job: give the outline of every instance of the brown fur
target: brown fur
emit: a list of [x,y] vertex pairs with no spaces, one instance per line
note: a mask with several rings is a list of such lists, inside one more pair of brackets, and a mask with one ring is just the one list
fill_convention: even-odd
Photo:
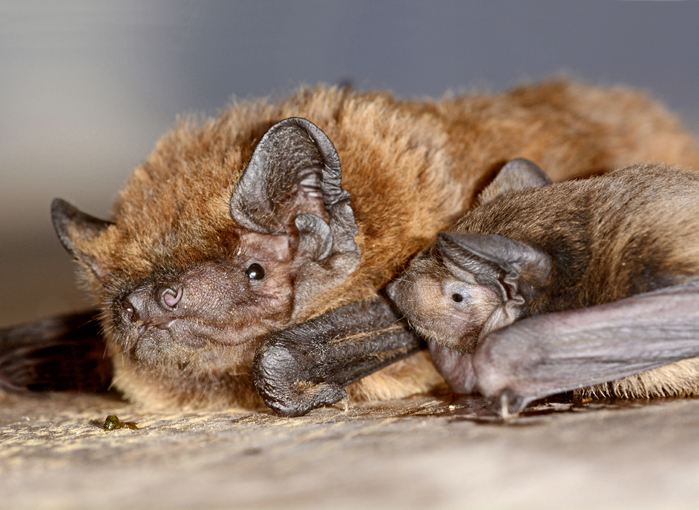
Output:
[[[160,140],[151,156],[135,170],[116,202],[112,225],[95,236],[72,230],[71,239],[82,261],[81,278],[103,309],[103,324],[116,371],[114,383],[128,398],[152,406],[214,407],[259,405],[250,377],[253,352],[265,334],[372,295],[404,267],[411,256],[421,250],[470,207],[474,196],[497,168],[514,157],[525,157],[541,163],[555,180],[601,172],[640,161],[659,161],[699,167],[699,154],[694,142],[670,113],[644,95],[622,87],[601,89],[558,79],[496,95],[487,94],[420,101],[400,101],[385,92],[364,93],[332,87],[304,88],[280,100],[253,100],[232,105],[217,117],[200,123],[186,119]],[[227,343],[212,343],[202,350],[175,343],[151,345],[150,363],[137,362],[136,350],[145,348],[119,323],[119,300],[139,283],[201,266],[209,261],[233,260],[248,240],[246,231],[230,218],[229,199],[258,141],[274,123],[292,116],[305,117],[323,130],[334,144],[341,160],[343,188],[349,191],[359,232],[355,239],[362,252],[360,267],[341,285],[316,295],[303,313],[292,320],[288,308],[251,310],[246,320],[258,329],[236,346],[235,334]],[[353,385],[349,394],[366,398],[392,398],[427,390],[441,381],[424,354],[390,367]],[[280,278],[275,284],[283,295],[289,283]]]
[[624,169],[596,178],[563,182],[545,187],[511,193],[471,210],[449,230],[460,233],[498,234],[539,248],[551,255],[555,262],[549,280],[552,284],[531,302],[528,315],[545,313],[611,302],[636,294],[676,284],[699,275],[699,175],[688,171],[672,170],[656,165],[644,165]]

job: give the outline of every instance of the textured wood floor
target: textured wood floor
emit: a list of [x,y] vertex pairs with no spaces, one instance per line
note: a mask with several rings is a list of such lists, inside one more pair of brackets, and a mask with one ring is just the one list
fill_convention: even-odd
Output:
[[[268,412],[233,412],[168,414],[147,412],[110,396],[71,395],[65,394],[24,396],[0,394],[0,508],[17,509],[107,508],[467,508],[695,508],[699,493],[699,400],[597,403],[579,407],[560,402],[537,407],[506,425],[484,414],[479,400],[453,402],[447,397],[422,397],[396,402],[353,405],[347,413],[335,408],[316,411],[304,418],[281,419]],[[103,431],[102,424],[109,413],[137,424],[138,430]]]

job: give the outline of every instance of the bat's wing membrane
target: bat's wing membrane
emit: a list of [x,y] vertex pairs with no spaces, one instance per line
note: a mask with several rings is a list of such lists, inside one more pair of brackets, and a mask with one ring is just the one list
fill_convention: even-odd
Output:
[[531,317],[491,333],[479,345],[473,360],[479,390],[485,395],[501,403],[501,413],[517,413],[534,400],[558,393],[608,382],[685,359],[699,356],[699,280],[623,299],[616,302],[586,308]]

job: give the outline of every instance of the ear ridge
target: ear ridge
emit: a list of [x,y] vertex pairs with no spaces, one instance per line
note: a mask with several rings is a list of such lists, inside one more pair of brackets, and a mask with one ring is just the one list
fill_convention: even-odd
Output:
[[331,231],[335,233],[333,237],[333,251],[341,253],[352,252],[360,252],[353,238],[358,234],[358,229],[350,203],[351,199],[349,192],[343,189],[341,183],[342,174],[339,156],[332,142],[322,130],[308,120],[301,118],[291,118],[287,120],[303,128],[315,143],[324,164],[322,171],[321,188],[325,208],[330,217],[329,224]]
[[56,197],[51,204],[52,223],[62,245],[73,257],[88,266],[98,278],[102,279],[104,271],[94,257],[79,248],[82,243],[92,241],[97,237],[113,223],[97,218],[81,211],[66,201]]
[[502,268],[496,263],[473,252],[468,246],[468,239],[467,235],[448,232],[439,233],[437,242],[442,256],[460,269],[473,274],[480,283],[492,287],[491,281],[497,281],[502,273]]
[[333,235],[330,226],[319,217],[313,214],[301,214],[295,218],[295,224],[299,232],[299,237],[298,254],[317,261],[324,261],[329,257],[332,251],[333,239]]
[[311,199],[318,198],[320,192],[313,192],[321,178],[316,177],[322,164],[321,157],[304,130],[298,128],[289,118],[272,126],[259,141],[246,167],[233,192],[230,202],[231,216],[241,225],[256,232],[264,234],[277,234],[284,230],[286,223],[279,217],[283,206],[294,198],[290,196],[294,185],[307,189]]
[[[288,118],[272,126],[259,141],[231,197],[231,215],[241,225],[259,233],[270,234],[280,234],[288,224],[280,215],[285,207],[295,202],[294,191],[309,203],[317,201],[316,209],[320,211],[350,199],[349,193],[341,188],[341,169],[338,155],[333,144],[317,126],[303,118]],[[315,211],[304,209],[303,214]]]
[[449,243],[457,246],[477,259],[483,261],[491,278],[493,273],[493,268],[497,268],[505,273],[504,283],[510,288],[508,294],[531,294],[530,289],[524,289],[522,283],[526,283],[533,291],[544,286],[548,281],[552,264],[550,256],[541,250],[535,247],[504,236],[496,235],[465,234],[449,232],[441,232],[439,236],[439,242],[444,244]]
[[509,161],[502,167],[493,180],[480,194],[478,198],[478,205],[487,204],[505,194],[532,188],[545,186],[552,183],[551,179],[548,176],[540,167],[528,159],[522,158],[518,158]]

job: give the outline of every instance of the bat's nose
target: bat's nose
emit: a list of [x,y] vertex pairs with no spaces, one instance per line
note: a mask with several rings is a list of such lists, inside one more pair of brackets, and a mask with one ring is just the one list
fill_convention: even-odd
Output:
[[170,283],[154,287],[146,285],[139,286],[121,300],[121,305],[123,312],[123,318],[139,328],[139,334],[143,333],[148,326],[156,326],[163,330],[176,318],[175,312],[184,299],[184,285],[177,283]]
[[167,285],[169,286],[164,286],[159,289],[159,292],[161,303],[165,308],[170,310],[175,309],[182,298],[183,294],[183,287],[180,285]]

